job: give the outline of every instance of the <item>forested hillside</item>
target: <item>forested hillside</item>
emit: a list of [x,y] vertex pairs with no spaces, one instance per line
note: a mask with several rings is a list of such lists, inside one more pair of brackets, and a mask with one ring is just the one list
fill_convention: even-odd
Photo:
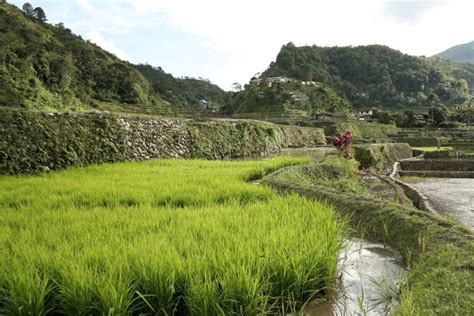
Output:
[[142,75],[147,79],[154,94],[160,95],[163,99],[172,104],[174,109],[180,109],[184,111],[194,110],[201,100],[206,100],[208,103],[208,110],[216,111],[228,103],[230,97],[230,93],[226,92],[216,85],[211,83],[207,80],[191,78],[185,78],[175,79],[172,75],[167,73],[160,67],[156,67],[141,64],[136,66]]
[[154,72],[163,78],[156,80],[146,66],[136,66],[121,60],[106,51],[74,34],[61,23],[55,26],[45,23],[46,15],[39,17],[36,11],[43,11],[27,7],[23,12],[14,6],[0,2],[0,106],[49,109],[70,109],[74,110],[92,108],[120,109],[125,108],[132,111],[145,109],[160,112],[197,111],[199,99],[205,99],[216,107],[222,106],[226,99],[226,92],[206,81],[194,79],[176,79],[160,70]]
[[459,62],[451,61],[437,57],[428,58],[427,61],[444,72],[456,78],[466,80],[469,88],[469,92],[471,96],[474,95],[474,63],[463,63]]
[[455,71],[446,71],[446,66],[438,67],[437,64],[426,59],[407,55],[385,46],[376,45],[353,47],[326,47],[308,46],[298,47],[291,43],[283,46],[276,59],[262,75],[263,79],[278,76],[285,76],[305,81],[310,80],[323,83],[331,88],[340,96],[347,99],[355,106],[362,107],[379,106],[397,108],[408,106],[418,106],[451,105],[463,103],[469,94],[469,86],[465,79],[472,80],[469,76],[459,79],[454,77]]
[[434,56],[441,58],[464,63],[470,63],[474,64],[474,41],[470,41],[472,42],[454,46]]

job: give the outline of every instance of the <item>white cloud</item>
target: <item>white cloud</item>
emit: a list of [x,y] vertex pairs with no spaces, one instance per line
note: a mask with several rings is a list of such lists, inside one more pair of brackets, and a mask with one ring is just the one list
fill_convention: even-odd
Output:
[[133,62],[132,58],[126,53],[117,47],[116,47],[115,43],[111,40],[106,40],[99,32],[95,31],[91,31],[87,33],[86,39],[87,39],[96,44],[102,48],[114,54],[119,58],[126,61]]
[[[298,45],[340,46],[351,45],[383,44],[409,54],[430,56],[454,45],[474,40],[474,23],[472,17],[474,10],[474,0],[295,0],[291,1],[283,0],[139,0],[76,0],[78,5],[92,10],[70,15],[70,21],[64,21],[68,27],[83,34],[93,33],[96,41],[102,46],[123,56],[124,52],[118,52],[118,43],[125,43],[128,37],[144,37],[143,46],[127,47],[130,55],[144,62],[148,61],[169,71],[186,66],[189,75],[206,77],[224,87],[229,89],[232,82],[247,82],[252,75],[265,69],[276,56],[281,46],[291,41]],[[167,59],[141,60],[140,50],[154,51],[159,46],[162,50],[167,45],[155,45],[172,36],[172,32],[189,34],[201,41],[201,53],[206,59],[196,63],[209,64],[204,73],[196,73],[204,67],[194,66],[196,59],[177,61],[172,51],[180,50],[182,55],[196,56],[191,48],[171,47],[168,54],[156,54],[162,56],[172,56]],[[208,47],[211,56],[218,56],[219,64],[203,54],[202,47]],[[98,36],[94,32],[106,35],[116,41],[117,45]],[[161,38],[161,29],[166,29],[166,35]],[[181,67],[173,67],[181,61]]]
[[208,39],[211,47],[227,57],[228,63],[225,69],[211,70],[205,75],[228,88],[233,81],[246,82],[253,73],[264,70],[275,57],[281,45],[291,41],[298,45],[306,44],[328,46],[383,44],[410,54],[419,55],[432,55],[452,45],[469,41],[474,39],[474,24],[471,16],[474,11],[474,2],[467,0],[418,0],[378,1],[374,0],[358,1],[331,1],[295,0],[290,2],[285,0],[245,0],[235,1],[209,0],[192,1],[188,0],[144,0],[140,1],[126,0],[131,7],[145,15],[150,15],[154,12],[164,13],[169,24],[178,29]]
[[75,0],[76,4],[83,10],[87,12],[90,12],[94,10],[94,6],[88,1],[90,0]]

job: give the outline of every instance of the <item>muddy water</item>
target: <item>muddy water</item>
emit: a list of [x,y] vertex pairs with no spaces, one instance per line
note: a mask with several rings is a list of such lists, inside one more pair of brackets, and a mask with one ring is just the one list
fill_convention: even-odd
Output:
[[433,178],[419,178],[415,183],[409,183],[413,186],[427,197],[430,201],[433,207],[441,214],[452,218],[455,220],[460,222],[472,230],[474,230],[474,179]]
[[317,299],[307,305],[304,311],[304,315],[311,316],[356,315],[390,315],[393,309],[398,303],[399,283],[405,273],[401,259],[395,252],[380,245],[358,240],[349,241],[345,251],[340,255],[340,266],[341,274],[337,285],[326,298]]

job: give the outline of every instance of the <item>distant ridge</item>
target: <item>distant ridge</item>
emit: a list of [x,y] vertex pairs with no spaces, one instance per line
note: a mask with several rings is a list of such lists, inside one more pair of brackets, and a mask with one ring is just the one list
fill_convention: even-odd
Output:
[[461,104],[467,99],[474,82],[474,70],[470,68],[471,64],[462,64],[444,60],[423,58],[407,55],[386,46],[376,45],[349,47],[341,47],[295,46],[292,42],[282,47],[275,60],[260,77],[265,78],[283,76],[304,81],[312,81],[319,82],[330,88],[339,96],[351,102],[354,107],[365,108],[379,106],[400,109],[407,107],[449,105]]
[[474,63],[474,41],[471,42],[454,46],[440,53],[435,55],[435,57],[439,57],[441,58],[459,62]]

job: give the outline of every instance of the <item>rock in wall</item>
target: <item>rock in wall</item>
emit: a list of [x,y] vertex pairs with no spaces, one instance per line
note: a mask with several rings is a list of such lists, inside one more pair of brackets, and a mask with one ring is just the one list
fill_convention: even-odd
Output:
[[69,166],[84,166],[88,164],[132,160],[143,160],[155,158],[188,158],[219,159],[254,156],[262,156],[277,152],[282,148],[310,146],[324,144],[325,138],[323,130],[316,128],[285,126],[256,121],[226,120],[211,120],[199,122],[187,119],[175,119],[99,113],[76,114],[64,113],[49,113],[7,109],[0,109],[0,174],[38,173],[43,171],[64,169]]

